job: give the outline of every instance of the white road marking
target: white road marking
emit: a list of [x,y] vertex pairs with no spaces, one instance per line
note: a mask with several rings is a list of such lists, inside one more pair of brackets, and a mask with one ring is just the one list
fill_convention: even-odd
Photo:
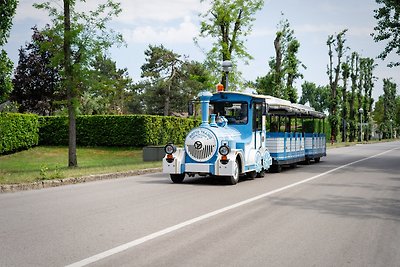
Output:
[[197,217],[175,225],[156,232],[143,237],[121,245],[95,255],[77,262],[70,264],[65,267],[78,267],[85,266],[103,259],[134,247],[144,243],[148,241],[178,230],[190,225],[217,215],[242,206],[277,193],[291,188],[311,181],[336,171],[357,163],[374,158],[392,151],[398,149],[397,147],[369,157],[365,158],[346,164],[325,172],[306,179],[271,191],[262,194],[248,199],[234,204]]

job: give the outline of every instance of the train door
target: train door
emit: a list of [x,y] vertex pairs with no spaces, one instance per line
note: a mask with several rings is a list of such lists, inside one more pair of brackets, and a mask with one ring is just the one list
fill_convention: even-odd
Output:
[[253,124],[254,144],[254,149],[258,149],[263,146],[265,138],[265,121],[263,124],[263,110],[264,104],[261,102],[253,102]]

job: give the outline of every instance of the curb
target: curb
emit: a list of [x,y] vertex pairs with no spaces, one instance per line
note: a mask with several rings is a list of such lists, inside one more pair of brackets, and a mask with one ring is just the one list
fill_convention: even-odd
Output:
[[107,180],[133,176],[144,175],[142,174],[161,172],[163,168],[148,168],[150,169],[145,169],[123,172],[104,174],[92,175],[74,178],[69,178],[49,180],[40,181],[29,183],[14,184],[10,184],[0,185],[0,193],[9,193],[22,191],[33,190],[55,187],[66,185],[74,184],[83,183],[102,180]]

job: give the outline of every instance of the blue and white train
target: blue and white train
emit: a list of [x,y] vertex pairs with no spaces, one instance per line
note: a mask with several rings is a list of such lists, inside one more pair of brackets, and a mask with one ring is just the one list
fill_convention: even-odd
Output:
[[263,177],[267,170],[280,172],[283,165],[294,165],[300,162],[308,163],[312,160],[319,162],[321,157],[326,156],[326,139],[323,133],[323,127],[316,127],[323,125],[325,115],[309,107],[270,96],[225,91],[214,93],[204,91],[198,95],[201,105],[202,122],[200,126],[190,131],[187,136],[183,148],[178,148],[172,144],[165,145],[166,154],[163,160],[163,172],[170,174],[171,180],[175,183],[181,183],[186,175],[190,176],[199,175],[224,176],[229,184],[235,185],[241,176],[245,176],[250,179],[257,177]]

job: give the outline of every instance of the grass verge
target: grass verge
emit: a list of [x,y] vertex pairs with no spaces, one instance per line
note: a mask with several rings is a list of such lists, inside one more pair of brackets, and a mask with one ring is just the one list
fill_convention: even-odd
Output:
[[78,168],[68,168],[68,147],[60,147],[40,146],[24,151],[9,155],[0,156],[0,184],[15,184],[33,182],[43,180],[59,179],[73,177],[79,177],[87,175],[123,172],[151,168],[161,167],[161,161],[157,162],[143,162],[142,157],[142,149],[121,147],[81,147],[77,148]]

